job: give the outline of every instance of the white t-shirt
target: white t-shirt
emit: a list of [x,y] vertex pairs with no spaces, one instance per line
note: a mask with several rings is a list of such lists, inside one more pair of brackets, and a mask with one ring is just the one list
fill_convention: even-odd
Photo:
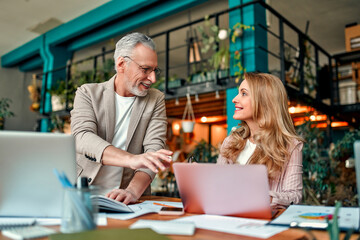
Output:
[[[116,116],[115,131],[113,140],[112,145],[120,149],[125,150],[126,145],[126,141],[129,123],[134,101],[136,97],[122,97],[115,93]],[[123,171],[123,167],[109,166],[102,166],[99,171],[95,179],[93,184],[100,187],[99,193],[104,195],[113,189],[119,188],[122,179]]]
[[256,144],[250,142],[250,140],[247,140],[246,143],[245,148],[242,150],[237,159],[237,163],[242,164],[240,165],[245,165],[248,161],[254,152],[256,148]]

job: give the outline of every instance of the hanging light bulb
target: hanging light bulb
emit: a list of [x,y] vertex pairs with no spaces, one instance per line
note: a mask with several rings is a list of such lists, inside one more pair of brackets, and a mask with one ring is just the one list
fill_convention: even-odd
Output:
[[198,102],[199,102],[199,98],[197,92],[195,95],[195,101]]
[[293,106],[289,108],[289,113],[293,114],[294,112],[295,114],[296,108]]
[[218,34],[219,39],[221,40],[225,40],[227,38],[228,34],[227,30],[225,29],[221,29]]
[[175,105],[179,105],[179,101],[178,98],[176,98],[175,103]]
[[220,98],[219,91],[217,89],[215,93],[215,98],[218,99]]

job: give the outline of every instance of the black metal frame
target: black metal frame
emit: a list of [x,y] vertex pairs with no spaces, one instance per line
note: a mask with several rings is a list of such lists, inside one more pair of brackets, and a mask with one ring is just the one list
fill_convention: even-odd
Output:
[[[329,117],[336,116],[341,118],[338,113],[356,111],[360,110],[360,104],[356,104],[349,106],[339,106],[339,91],[337,82],[334,87],[333,74],[333,61],[338,62],[341,56],[332,56],[289,21],[282,16],[270,6],[263,1],[258,0],[250,2],[216,13],[209,15],[209,19],[215,18],[215,24],[219,26],[219,17],[224,14],[255,4],[259,4],[279,20],[279,35],[271,31],[265,26],[259,24],[254,28],[259,27],[279,40],[279,54],[272,52],[271,49],[265,49],[259,46],[254,46],[266,52],[270,55],[280,60],[280,77],[288,91],[290,97],[294,97],[300,99],[309,99],[308,103],[323,112],[329,115]],[[175,48],[170,49],[170,34],[176,31],[204,21],[204,17],[196,20],[150,36],[153,38],[165,36],[165,67],[164,71],[165,79],[165,87],[164,91],[167,99],[182,97],[188,93],[193,94],[198,94],[217,91],[229,88],[236,87],[235,78],[231,76],[221,79],[216,75],[215,81],[209,81],[201,83],[187,83],[181,87],[173,88],[169,88],[169,72],[171,59],[170,58],[169,52]],[[316,98],[311,97],[304,93],[305,81],[304,73],[305,47],[304,42],[306,41],[314,48],[315,56],[313,63],[315,64],[316,88]],[[300,85],[297,91],[286,82],[285,60],[284,51],[285,45],[299,52],[298,62],[299,66],[296,69],[300,77]],[[328,82],[330,91],[330,105],[324,104],[319,94],[319,54],[323,54],[328,60],[330,78]],[[96,55],[74,63],[70,61],[67,65],[62,68],[52,70],[55,71],[66,68],[67,72],[65,81],[69,81],[71,77],[70,69],[73,64],[78,64],[89,59],[93,59],[94,76],[95,78],[97,66],[96,62],[98,57],[103,57],[107,54],[112,54],[114,50],[105,51],[103,48],[101,53]],[[284,29],[285,25],[298,35],[298,48],[285,40],[284,33]],[[48,72],[42,74],[47,82]],[[68,100],[66,103],[66,110],[69,110],[68,105]],[[337,77],[337,68],[334,69]],[[42,102],[44,107],[44,96]]]

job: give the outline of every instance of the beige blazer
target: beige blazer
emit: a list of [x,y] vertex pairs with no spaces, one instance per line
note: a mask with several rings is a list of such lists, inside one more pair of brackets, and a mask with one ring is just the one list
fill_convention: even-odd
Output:
[[[115,94],[114,85],[115,75],[109,81],[97,84],[98,83],[85,84],[77,89],[74,103],[74,107],[71,113],[71,130],[76,142],[77,162],[77,175],[87,177],[90,184],[92,183],[102,166],[102,156],[104,149],[110,145],[114,137],[116,108],[115,107]],[[153,152],[165,148],[166,134],[167,125],[164,94],[158,90],[151,88],[145,97],[136,97],[132,111],[129,126],[126,143],[126,151],[133,154],[140,154],[146,152]],[[131,180],[135,171],[129,168],[124,168],[123,178],[120,188],[125,189]],[[153,180],[155,173],[148,169],[139,169],[139,171],[145,171]],[[150,186],[145,190],[144,194],[150,194]]]

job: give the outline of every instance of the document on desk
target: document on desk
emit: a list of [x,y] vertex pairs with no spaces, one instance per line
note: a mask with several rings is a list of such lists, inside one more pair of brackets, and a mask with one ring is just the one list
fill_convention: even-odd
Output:
[[[51,226],[60,225],[61,223],[61,218],[39,218],[19,217],[0,217],[0,227],[2,226],[2,222],[3,223],[5,227],[5,222],[8,226],[10,224],[14,226],[19,225],[24,226],[31,225],[35,224],[43,226]],[[104,213],[98,213],[97,216],[97,225],[100,226],[106,226],[107,224],[106,214]]]
[[260,238],[268,238],[272,236],[288,229],[288,227],[274,226],[265,225],[269,222],[265,220],[261,220],[246,218],[232,217],[222,216],[203,214],[204,215],[199,215],[187,217],[179,218],[171,221],[186,222],[193,222],[197,228],[201,228],[214,231],[223,232],[248,236]]
[[145,201],[143,202],[138,204],[128,205],[128,207],[132,209],[135,212],[131,213],[107,213],[107,217],[110,218],[122,220],[126,220],[150,213],[158,213],[163,206],[183,207],[183,206],[182,202],[178,202],[160,201]]
[[129,227],[131,229],[138,229],[149,228],[156,232],[160,234],[175,235],[186,235],[190,236],[194,234],[195,230],[195,226],[193,223],[189,222],[180,222],[168,221],[152,220],[148,220],[140,219]]
[[232,217],[225,216],[209,215],[205,214],[203,215],[199,215],[180,218],[172,221],[179,222],[193,222],[197,228],[200,228],[215,231],[223,232],[248,236],[260,238],[268,238],[272,236],[288,229],[288,227],[265,225],[269,222],[265,220],[250,219],[246,218]]
[[[280,216],[269,223],[271,225],[280,225],[304,227],[312,228],[317,229],[324,229],[327,227],[326,218],[327,217],[331,218],[335,210],[335,207],[329,206],[318,206],[296,205],[290,205]],[[338,214],[339,224],[340,229],[344,230],[351,229],[351,228],[356,230],[359,229],[359,215],[360,215],[358,207],[341,207]]]

